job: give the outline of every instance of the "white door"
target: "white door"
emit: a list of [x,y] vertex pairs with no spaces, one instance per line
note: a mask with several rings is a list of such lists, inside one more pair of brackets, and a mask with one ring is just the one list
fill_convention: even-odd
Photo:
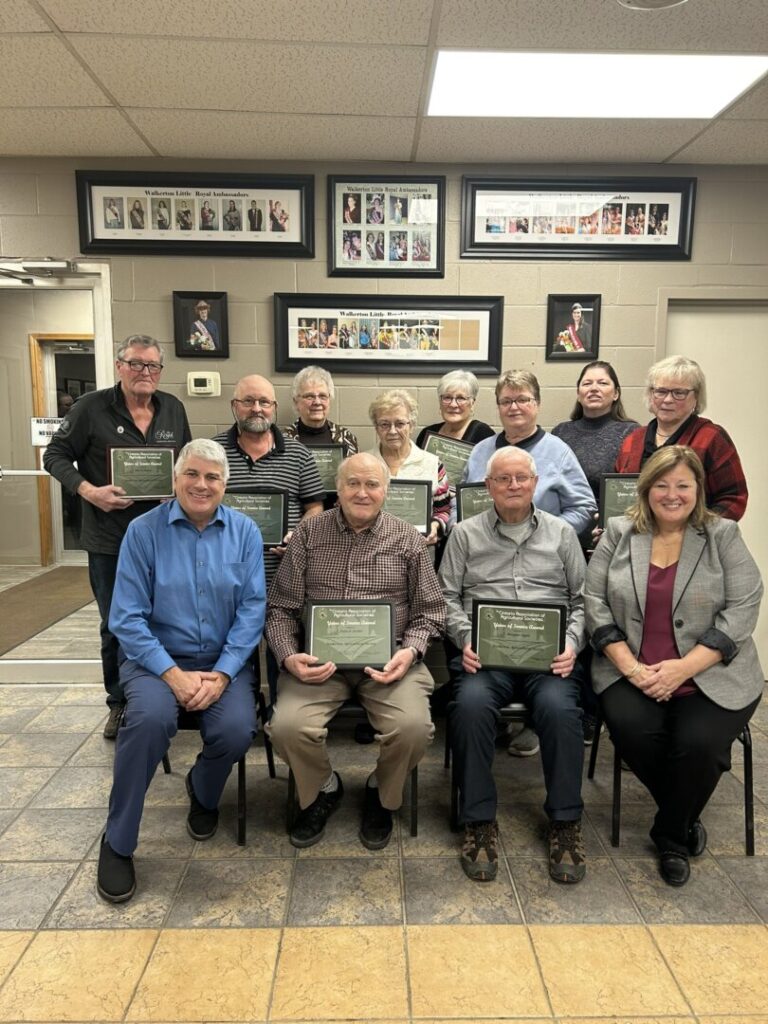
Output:
[[[747,544],[761,571],[764,583],[768,590],[768,532],[766,528],[766,510],[768,506],[768,436],[765,426],[768,409],[768,305],[703,302],[670,303],[667,330],[667,355],[681,354],[697,360],[706,375],[708,398],[704,415],[724,427],[732,437],[743,465],[749,491],[748,511],[740,524]],[[755,637],[764,671],[768,671],[768,596],[765,596]]]

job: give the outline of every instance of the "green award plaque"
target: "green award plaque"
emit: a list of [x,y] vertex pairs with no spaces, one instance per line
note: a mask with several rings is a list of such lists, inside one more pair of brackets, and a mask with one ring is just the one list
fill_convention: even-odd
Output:
[[387,512],[411,524],[421,533],[425,535],[429,533],[432,516],[432,481],[418,480],[407,480],[391,479],[383,508]]
[[634,504],[637,498],[637,481],[639,474],[605,474],[601,477],[600,488],[599,511],[598,523],[599,527],[604,528],[609,518],[623,516],[628,508]]
[[307,653],[318,658],[320,663],[332,662],[340,669],[382,668],[390,659],[394,651],[394,609],[391,602],[359,600],[339,601],[310,601],[306,604],[306,641]]
[[480,483],[458,484],[456,491],[456,501],[457,521],[461,521],[483,512],[493,506],[493,500],[484,482]]
[[425,450],[435,454],[444,466],[450,485],[455,487],[461,481],[465,467],[471,453],[473,446],[467,442],[442,435],[438,433],[428,432],[423,446]]
[[243,513],[253,520],[259,528],[265,548],[281,545],[288,528],[288,491],[283,489],[270,489],[249,487],[245,485],[228,489],[223,498],[223,503]]
[[340,465],[344,458],[344,447],[340,444],[329,444],[327,445],[319,445],[307,446],[315,461],[325,491],[335,493],[337,489],[336,482],[336,476]]
[[175,448],[147,446],[125,447],[108,447],[109,483],[122,487],[126,492],[125,496],[134,500],[157,500],[174,496],[173,471],[175,459]]
[[512,601],[474,599],[472,614],[472,646],[484,668],[505,669],[511,671],[549,671],[553,659],[564,650],[567,609],[565,605]]

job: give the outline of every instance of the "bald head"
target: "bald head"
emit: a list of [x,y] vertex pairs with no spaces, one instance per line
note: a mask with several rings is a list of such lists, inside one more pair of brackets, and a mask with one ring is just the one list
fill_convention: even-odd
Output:
[[389,479],[389,470],[383,462],[370,454],[360,453],[349,457],[342,462],[337,475],[337,487],[339,503],[346,521],[354,531],[358,532],[372,525],[380,513],[386,496]]
[[240,379],[235,386],[232,406],[234,417],[241,432],[253,434],[266,432],[274,421],[277,407],[274,389],[267,379],[259,375],[249,375]]

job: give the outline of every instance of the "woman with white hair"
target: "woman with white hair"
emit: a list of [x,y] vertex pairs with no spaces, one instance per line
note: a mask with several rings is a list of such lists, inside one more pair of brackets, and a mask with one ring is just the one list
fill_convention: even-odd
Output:
[[438,433],[451,438],[473,444],[492,436],[495,432],[487,423],[474,419],[475,404],[479,391],[479,384],[475,374],[461,368],[445,374],[438,383],[437,388],[442,423],[436,423],[423,428],[417,436],[416,443],[418,447],[423,448],[428,433]]
[[705,476],[705,504],[708,509],[724,518],[739,521],[745,513],[748,495],[744,473],[735,445],[723,427],[700,415],[706,405],[706,381],[699,364],[685,356],[677,355],[662,360],[651,367],[647,377],[646,404],[653,416],[647,427],[639,427],[624,439],[617,458],[616,471],[622,473],[638,473],[653,453],[660,447],[679,445],[693,448],[703,464]]
[[286,438],[294,438],[309,447],[332,444],[342,444],[345,458],[358,452],[358,441],[354,434],[344,427],[329,420],[328,415],[330,405],[335,393],[334,384],[330,373],[318,366],[307,366],[295,376],[292,386],[292,401],[299,418],[291,425],[280,429]]

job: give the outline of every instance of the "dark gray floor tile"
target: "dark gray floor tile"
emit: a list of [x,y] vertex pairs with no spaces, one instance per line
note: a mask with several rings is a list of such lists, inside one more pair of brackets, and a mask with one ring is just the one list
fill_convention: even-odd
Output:
[[656,859],[631,860],[614,860],[615,865],[641,912],[643,919],[649,924],[701,924],[756,923],[757,917],[737,888],[712,857],[706,855],[691,861],[691,877],[686,885],[678,888],[667,885],[660,876]]
[[[532,856],[546,856],[548,851],[548,834],[549,822],[543,810],[533,805],[504,803],[496,810],[502,844],[507,857]],[[604,852],[596,832],[585,817],[582,821],[582,830],[588,856],[594,856]]]
[[137,856],[135,862],[137,881],[136,893],[130,901],[120,904],[112,904],[103,900],[96,891],[96,862],[86,862],[80,868],[44,924],[44,929],[69,928],[101,928],[112,929],[135,928],[158,928],[164,923],[186,862],[147,860]]
[[[742,803],[723,805],[709,803],[702,816],[708,835],[708,849],[715,856],[736,856],[745,854],[745,815]],[[755,845],[757,854],[768,854],[768,808],[758,800],[754,807],[755,829]]]
[[405,821],[401,830],[401,844],[404,857],[456,857],[462,841],[463,831],[456,833],[450,831],[448,808],[440,806],[419,806],[418,835],[412,838]]
[[32,802],[32,806],[46,808],[106,808],[112,783],[112,769],[104,767],[90,767],[74,768],[64,767],[59,770],[50,781],[38,794]]
[[87,732],[67,733],[32,733],[24,732],[11,737],[0,748],[0,767],[58,767],[64,764],[87,738]]
[[54,704],[43,709],[25,726],[24,733],[80,733],[85,731],[90,732],[100,725],[102,729],[108,714],[105,705],[87,706]]
[[21,732],[25,725],[33,719],[40,713],[40,709],[36,707],[6,707],[0,706],[0,734],[10,734],[14,735]]
[[748,857],[742,856],[726,857],[718,856],[716,859],[718,864],[740,890],[748,902],[764,922],[768,924],[768,857]]
[[88,767],[107,766],[111,769],[114,761],[115,749],[115,742],[103,739],[100,727],[88,737],[74,752],[65,764],[70,767]]
[[99,809],[29,809],[22,812],[0,838],[0,861],[36,861],[40,862],[73,861],[82,859],[104,828],[105,812]]
[[91,707],[106,707],[106,697],[104,688],[102,684],[85,684],[69,686],[62,690],[52,703],[56,705],[81,705]]
[[33,929],[39,927],[45,916],[76,870],[78,864],[70,862],[53,864],[25,863],[0,863],[0,929]]
[[[220,825],[216,835],[210,841],[194,844],[194,859],[245,859],[257,857],[286,857],[293,858],[296,852],[289,842],[286,826],[286,810],[287,782],[283,779],[271,780],[258,766],[252,767],[249,763],[246,778],[246,845],[242,847],[237,845],[235,837],[236,819],[236,790],[231,779],[222,801]],[[188,809],[185,805],[184,812],[185,817]]]
[[611,831],[612,809],[610,805],[600,804],[591,804],[587,806],[586,815],[595,830],[606,853],[615,858],[655,856],[655,848],[648,835],[653,821],[655,809],[651,803],[622,805],[620,824],[620,845],[616,847],[611,846]]
[[520,913],[503,856],[500,860],[497,878],[490,882],[474,882],[466,876],[460,864],[458,845],[452,858],[410,858],[404,861],[403,868],[405,888],[406,918],[408,924],[516,924],[521,922]]
[[166,923],[168,927],[275,927],[283,925],[293,862],[280,859],[271,860],[260,859],[245,861],[214,861],[194,860],[190,862],[179,892],[175,899]]
[[10,685],[0,684],[0,707],[34,707],[41,708],[53,702],[61,694],[61,688],[53,687],[42,684],[18,685]]
[[402,922],[402,905],[399,866],[395,859],[380,856],[365,860],[359,858],[316,860],[296,860],[292,892],[287,922],[288,926],[346,926],[398,924]]
[[45,768],[28,767],[30,768],[0,768],[0,803],[5,808],[20,808],[25,806],[47,783],[55,773],[55,767]]
[[640,923],[639,915],[618,876],[610,859],[605,857],[588,857],[586,878],[577,884],[563,884],[553,881],[549,876],[547,855],[536,858],[510,858],[509,863],[512,876],[521,904],[525,921],[529,924],[623,924]]

